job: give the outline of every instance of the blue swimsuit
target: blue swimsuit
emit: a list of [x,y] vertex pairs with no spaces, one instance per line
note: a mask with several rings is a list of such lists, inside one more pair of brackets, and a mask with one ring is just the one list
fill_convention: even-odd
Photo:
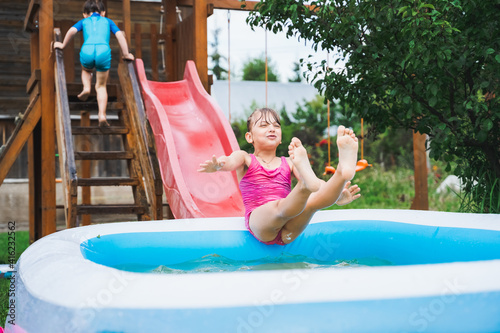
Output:
[[83,67],[90,70],[94,68],[98,71],[104,72],[109,70],[111,63],[111,50],[109,45],[110,33],[116,34],[120,30],[113,21],[106,17],[101,17],[98,13],[94,13],[89,17],[85,18],[77,22],[73,27],[79,31],[83,30],[84,41],[80,53],[80,60]]

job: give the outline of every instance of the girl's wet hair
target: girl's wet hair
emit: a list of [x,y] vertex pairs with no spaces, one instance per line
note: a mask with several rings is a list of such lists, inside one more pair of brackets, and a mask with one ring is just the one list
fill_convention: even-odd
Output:
[[91,14],[96,12],[100,13],[105,11],[105,6],[103,2],[99,0],[87,0],[84,5],[83,8],[83,13],[87,14]]
[[[281,126],[279,114],[274,110],[269,108],[258,108],[250,115],[247,121],[247,131],[250,132],[252,127],[256,123],[260,120],[263,119],[267,121],[272,120],[273,122],[277,122]],[[255,115],[258,111],[260,114],[258,118],[254,120],[253,119]]]

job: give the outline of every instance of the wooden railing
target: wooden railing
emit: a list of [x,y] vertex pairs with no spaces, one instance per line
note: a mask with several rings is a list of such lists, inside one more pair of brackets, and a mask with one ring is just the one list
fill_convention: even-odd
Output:
[[[54,69],[55,73],[56,93],[56,129],[60,168],[63,187],[65,212],[67,228],[78,226],[76,210],[77,200],[77,175],[74,150],[72,136],[70,112],[67,90],[65,71],[62,50],[56,48],[55,53],[55,64]],[[61,32],[57,27],[54,31],[54,41],[61,41]]]
[[163,219],[163,204],[162,202],[163,188],[159,164],[157,159],[155,145],[151,128],[147,119],[143,103],[138,80],[136,74],[133,61],[125,61],[119,64],[118,72],[123,95],[126,105],[126,109],[131,126],[130,131],[137,139],[137,153],[145,182],[145,187],[153,219],[158,220]]

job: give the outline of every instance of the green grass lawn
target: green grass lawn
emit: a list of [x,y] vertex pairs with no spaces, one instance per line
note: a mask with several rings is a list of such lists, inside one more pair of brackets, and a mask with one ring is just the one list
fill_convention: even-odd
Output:
[[[8,311],[8,292],[10,284],[10,279],[0,279],[0,326],[4,327],[5,322]],[[19,231],[15,233],[15,261],[17,261],[19,257],[29,245],[29,231]],[[9,264],[9,238],[8,233],[0,233],[0,264]]]
[[[334,206],[329,209],[409,209],[411,205],[411,201],[414,195],[413,169],[397,169],[388,171],[384,171],[380,168],[376,166],[358,172],[353,180],[353,184],[358,184],[362,190],[362,194],[361,198],[350,204],[342,207]],[[430,210],[438,211],[457,212],[460,206],[460,200],[455,194],[439,195],[435,193],[440,181],[446,177],[444,175],[440,180],[431,174],[428,179],[429,191],[429,206]],[[4,325],[8,309],[8,298],[9,280],[0,280],[0,326]],[[28,232],[22,231],[16,232],[16,262],[20,255],[29,246],[29,236]],[[7,233],[0,233],[0,264],[8,263],[8,237]]]
[[[384,171],[375,165],[357,173],[351,182],[360,186],[362,195],[359,199],[348,205],[340,207],[334,206],[328,209],[410,209],[414,193],[414,180],[413,170],[400,168],[388,171]],[[458,212],[460,207],[460,198],[452,192],[441,196],[436,193],[437,188],[446,176],[444,175],[438,178],[431,173],[428,178],[429,210],[437,211]]]

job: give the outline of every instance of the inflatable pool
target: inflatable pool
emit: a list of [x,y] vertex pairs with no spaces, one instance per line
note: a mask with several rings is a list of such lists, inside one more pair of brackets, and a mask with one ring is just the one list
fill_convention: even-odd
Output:
[[[15,276],[15,326],[7,324],[7,332],[294,332],[487,332],[500,331],[500,215],[493,215],[387,210],[338,210],[318,212],[302,236],[287,246],[267,246],[255,240],[244,228],[243,218],[220,218],[118,223],[88,226],[61,231],[43,238],[29,247],[20,258]],[[150,267],[174,265],[212,254],[235,260],[250,260],[288,255],[298,255],[325,261],[378,258],[391,264],[386,266],[310,269],[297,269],[171,274],[138,273],[115,268],[142,265]]]

